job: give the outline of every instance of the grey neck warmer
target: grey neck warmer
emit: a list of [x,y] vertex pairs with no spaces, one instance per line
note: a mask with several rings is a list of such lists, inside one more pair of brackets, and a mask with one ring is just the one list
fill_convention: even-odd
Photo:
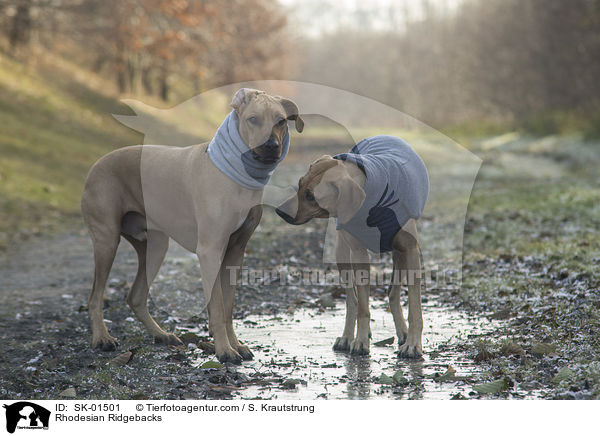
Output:
[[237,113],[233,110],[225,119],[218,129],[207,150],[210,159],[220,171],[242,187],[253,190],[261,190],[268,182],[276,167],[287,155],[289,148],[289,131],[286,130],[282,146],[282,154],[279,160],[271,164],[266,164],[258,161],[253,157],[250,149],[244,142],[239,134],[237,127]]

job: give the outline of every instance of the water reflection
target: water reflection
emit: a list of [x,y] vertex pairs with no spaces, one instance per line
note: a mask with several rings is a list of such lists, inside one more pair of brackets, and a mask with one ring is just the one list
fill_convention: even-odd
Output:
[[425,389],[424,386],[425,381],[424,372],[424,360],[417,361],[409,361],[408,366],[410,377],[414,386],[411,392],[410,399],[423,399],[424,397],[423,393]]
[[[424,359],[419,361],[399,360],[396,354],[397,345],[381,347],[371,346],[371,355],[359,357],[332,351],[332,345],[343,329],[345,309],[341,303],[333,310],[317,313],[312,309],[297,310],[294,314],[275,318],[271,317],[252,316],[236,323],[236,330],[240,338],[251,346],[255,355],[255,360],[243,364],[240,370],[250,377],[257,372],[272,371],[285,379],[302,380],[292,389],[287,389],[277,382],[250,385],[241,392],[241,398],[316,399],[448,399],[459,393],[467,396],[472,387],[465,382],[443,383],[434,380],[434,373],[443,373],[451,364],[460,376],[476,374],[480,369],[454,346],[459,340],[466,340],[468,334],[484,333],[492,327],[487,319],[470,319],[460,313],[441,307],[431,299],[424,306]],[[391,337],[394,333],[392,317],[382,302],[376,301],[371,309],[373,342]],[[391,376],[399,370],[406,381],[404,385],[393,386],[379,384],[381,373]]]
[[[357,356],[351,357],[346,354],[344,354],[342,358],[344,359],[344,366],[346,371],[347,383],[347,399],[368,399],[371,392],[371,359],[367,356]],[[336,355],[342,353],[335,353]]]

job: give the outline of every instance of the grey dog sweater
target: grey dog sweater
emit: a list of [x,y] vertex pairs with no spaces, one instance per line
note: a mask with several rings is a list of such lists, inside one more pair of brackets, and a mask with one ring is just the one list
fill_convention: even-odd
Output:
[[393,136],[380,135],[364,139],[355,145],[349,152],[333,156],[337,159],[352,162],[364,171],[366,178],[364,189],[366,197],[362,205],[355,215],[346,223],[337,222],[337,228],[345,230],[365,245],[369,250],[378,253],[391,251],[394,236],[410,218],[419,218],[424,208],[429,194],[429,180],[427,170],[423,161],[409,145],[401,139]]

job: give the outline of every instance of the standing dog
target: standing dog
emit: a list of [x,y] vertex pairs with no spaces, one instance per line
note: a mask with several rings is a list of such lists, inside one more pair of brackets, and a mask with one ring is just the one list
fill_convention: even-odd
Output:
[[93,244],[95,267],[93,289],[88,302],[93,335],[92,346],[107,350],[115,349],[118,341],[110,336],[103,319],[103,294],[121,236],[131,243],[138,255],[138,271],[126,301],[157,343],[182,344],[175,335],[165,332],[149,314],[147,303],[149,288],[163,261],[171,238],[198,256],[209,314],[209,327],[214,339],[218,360],[238,363],[253,356],[248,347],[241,344],[234,333],[232,322],[235,287],[229,277],[229,267],[241,267],[246,244],[261,220],[263,189],[275,167],[286,155],[289,145],[288,120],[293,120],[299,133],[303,128],[303,121],[298,114],[298,107],[290,100],[243,87],[236,93],[231,104],[233,109],[210,143],[186,147],[136,146],[122,148],[102,157],[90,170],[82,196],[82,210]]
[[[360,141],[350,152],[333,157],[325,155],[311,164],[307,174],[300,178],[297,194],[278,207],[276,211],[288,223],[298,225],[315,218],[337,217],[337,233],[336,260],[343,285],[346,289],[346,320],[343,334],[335,342],[334,349],[359,354],[368,354],[370,333],[369,290],[369,250],[378,253],[392,251],[394,267],[393,281],[389,291],[389,299],[400,347],[399,356],[416,358],[422,355],[421,263],[415,219],[421,215],[427,199],[429,190],[428,174],[423,162],[410,146],[400,139],[390,136],[377,136]],[[404,275],[408,279],[409,327],[404,318],[400,302],[400,279]]]

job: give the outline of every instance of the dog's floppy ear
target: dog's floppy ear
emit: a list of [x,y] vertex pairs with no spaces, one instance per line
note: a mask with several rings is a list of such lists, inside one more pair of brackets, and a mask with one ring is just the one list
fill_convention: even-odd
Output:
[[264,91],[248,88],[240,88],[235,94],[233,98],[231,103],[231,107],[237,111],[244,105],[248,103],[251,99],[260,94],[264,94]]
[[296,130],[300,133],[304,130],[304,123],[303,119],[299,116],[299,109],[297,105],[291,100],[279,96],[280,102],[286,113],[287,120],[295,120],[295,126]]
[[362,205],[366,197],[364,190],[351,178],[348,177],[341,180],[337,183],[338,189],[338,204],[337,217],[341,223],[346,223],[356,214]]
[[353,180],[343,166],[339,164],[327,170],[326,170],[320,183],[315,190],[315,194],[321,184],[329,184],[333,186],[337,192],[337,197],[334,201],[336,205],[322,205],[328,211],[334,211],[340,223],[346,223],[356,214],[362,205],[366,197],[364,190]]

